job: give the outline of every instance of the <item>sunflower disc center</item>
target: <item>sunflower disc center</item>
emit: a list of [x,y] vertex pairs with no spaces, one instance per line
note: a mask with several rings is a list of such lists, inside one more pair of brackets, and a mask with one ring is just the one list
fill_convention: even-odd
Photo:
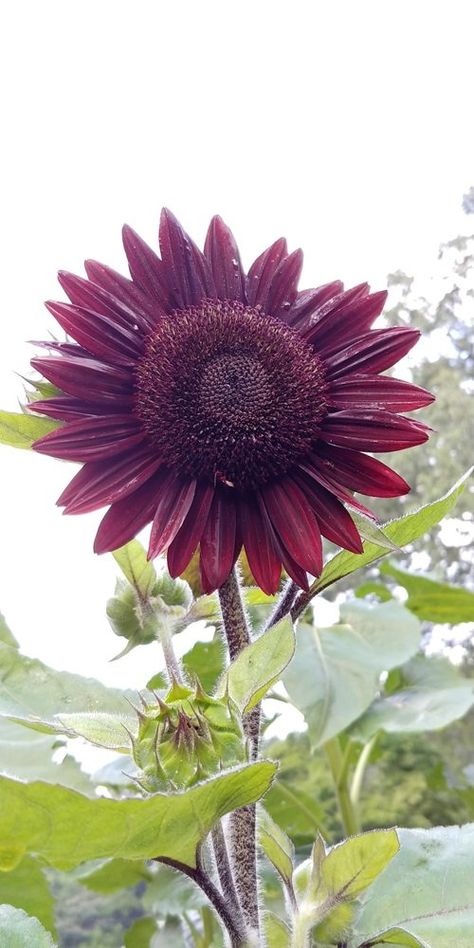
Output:
[[279,321],[254,308],[232,301],[205,300],[197,306],[174,312],[160,323],[148,340],[144,354],[138,364],[135,390],[136,408],[151,442],[166,463],[188,475],[213,481],[220,480],[239,489],[253,489],[284,473],[310,449],[318,434],[318,426],[326,410],[324,377],[320,361],[311,348],[299,335]]

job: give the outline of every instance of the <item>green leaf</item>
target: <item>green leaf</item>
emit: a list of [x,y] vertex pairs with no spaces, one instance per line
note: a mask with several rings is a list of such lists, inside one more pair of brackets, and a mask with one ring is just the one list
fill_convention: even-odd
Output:
[[393,946],[393,948],[431,948],[425,941],[420,940],[402,928],[393,928],[379,933],[368,941],[364,941],[358,948],[371,948],[374,946],[388,944]]
[[291,840],[262,806],[259,812],[258,827],[259,842],[267,858],[279,874],[287,887],[291,886],[294,866],[294,847]]
[[360,536],[365,540],[391,552],[400,552],[400,547],[384,532],[384,528],[379,526],[371,519],[351,508],[350,514],[357,527]]
[[14,869],[8,872],[0,872],[0,904],[8,904],[20,909],[39,920],[45,929],[55,936],[55,927],[53,906],[54,902],[48,883],[38,864],[33,858],[26,856]]
[[152,562],[147,559],[146,551],[137,540],[133,540],[124,546],[114,551],[112,555],[130,584],[134,587],[141,598],[146,599],[151,595],[157,579],[157,575]]
[[265,943],[268,948],[290,948],[291,940],[291,934],[288,927],[278,916],[271,912],[266,912],[263,919],[263,924],[265,935]]
[[381,673],[403,663],[415,653],[419,647],[420,631],[418,620],[400,604],[394,601],[381,604],[372,604],[365,601],[354,601],[341,607],[341,618],[346,622],[323,630],[304,624],[299,625],[295,657],[284,673],[283,681],[293,704],[302,712],[308,725],[310,738],[314,747],[324,743],[344,729],[361,715],[374,699],[377,692]]
[[35,732],[6,719],[0,719],[0,772],[8,776],[26,780],[38,779],[50,783],[64,785],[90,795],[94,795],[94,787],[87,774],[83,772],[75,759],[68,754],[59,764],[51,758],[58,747],[58,738]]
[[271,686],[278,680],[294,654],[295,640],[293,625],[289,617],[285,617],[245,648],[230,665],[219,687],[219,694],[228,694],[242,713],[246,713],[259,703]]
[[0,612],[0,642],[4,644],[13,648],[19,648],[19,644],[11,632],[6,623],[6,621]]
[[399,830],[400,850],[386,870],[374,883],[369,892],[362,896],[361,907],[356,918],[349,948],[355,948],[366,942],[373,944],[374,934],[392,927],[401,928],[433,948],[472,948],[474,925],[474,823],[463,826],[438,827],[427,830]]
[[357,898],[366,890],[383,871],[399,850],[399,844],[397,832],[391,828],[386,830],[374,830],[351,837],[333,848],[322,861],[320,869],[320,888],[337,904]]
[[[182,923],[174,919],[169,919],[164,926],[157,929],[153,936],[150,948],[182,948],[185,943]],[[131,945],[130,948],[136,948]]]
[[[385,536],[400,548],[416,540],[438,523],[450,512],[464,488],[465,482],[472,472],[472,467],[451,489],[448,493],[438,500],[424,506],[415,512],[389,522],[381,527]],[[310,593],[311,597],[315,595],[342,578],[388,554],[387,548],[379,544],[365,541],[363,554],[354,554],[347,551],[341,551],[326,564],[321,575],[310,587]]]
[[207,623],[213,624],[221,621],[221,615],[216,595],[202,595],[194,601],[189,609],[183,617],[176,619],[173,630],[174,635],[181,632],[195,622],[204,621]]
[[76,875],[75,879],[90,890],[103,894],[109,894],[121,889],[133,886],[145,880],[149,880],[152,876],[143,861],[134,861],[119,858],[109,860],[98,868],[88,869],[85,874]]
[[457,668],[447,659],[439,657],[429,657],[419,654],[400,669],[401,685],[399,689],[374,701],[368,710],[354,725],[353,734],[362,740],[368,740],[377,731],[381,729],[391,733],[404,732],[413,732],[438,729],[446,726],[464,715],[474,703],[474,681],[462,676]]
[[405,604],[410,610],[421,619],[436,623],[448,623],[453,624],[474,621],[474,593],[467,589],[444,583],[440,583],[435,581],[397,568],[390,563],[382,564],[381,570],[383,574],[391,577],[408,592],[408,599]]
[[60,422],[55,421],[42,417],[28,414],[0,411],[0,442],[16,448],[30,449],[34,441],[60,426]]
[[[136,714],[112,714],[97,712],[71,713],[55,716],[51,723],[51,731],[65,734],[71,737],[81,737],[93,744],[105,748],[118,751],[122,753],[130,753],[131,747],[130,734],[135,736],[138,730],[138,718]],[[25,725],[27,721],[20,722]]]
[[37,919],[29,916],[22,910],[9,905],[0,905],[0,944],[10,948],[54,948],[54,943],[52,938]]
[[89,860],[107,858],[144,859],[167,856],[195,868],[197,847],[218,819],[232,810],[257,801],[268,790],[276,770],[276,763],[262,761],[225,772],[182,793],[168,795],[156,794],[146,799],[90,799],[68,789],[39,782],[27,784],[0,777],[0,863],[5,868],[13,868],[26,853],[35,854],[57,868],[66,870]]
[[191,676],[197,675],[205,691],[209,693],[213,690],[225,667],[225,653],[221,638],[216,638],[209,642],[197,642],[190,651],[183,656],[182,663],[187,674]]
[[136,920],[125,934],[124,944],[125,948],[150,948],[151,941],[156,931],[157,927],[155,919],[148,917],[144,917]]

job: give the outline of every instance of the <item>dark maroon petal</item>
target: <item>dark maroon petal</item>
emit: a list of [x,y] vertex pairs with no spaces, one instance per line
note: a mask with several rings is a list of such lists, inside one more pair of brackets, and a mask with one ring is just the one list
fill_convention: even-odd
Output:
[[306,495],[317,518],[321,532],[327,539],[354,553],[360,553],[364,551],[361,539],[355,524],[343,505],[333,494],[308,476],[303,474],[293,474],[295,479]]
[[280,238],[259,256],[254,262],[249,271],[247,279],[247,295],[248,303],[252,306],[260,305],[267,313],[269,291],[271,284],[280,264],[287,255],[287,246],[285,238]]
[[96,535],[94,546],[94,552],[100,554],[120,548],[136,536],[153,518],[159,496],[159,474],[155,474],[139,488],[125,498],[112,504],[102,520]]
[[99,262],[92,260],[86,260],[84,266],[89,280],[104,289],[126,306],[130,310],[139,315],[145,320],[153,325],[163,316],[166,310],[159,302],[146,295],[144,291],[132,281],[128,279],[113,269]]
[[409,411],[431,404],[434,400],[434,396],[423,388],[389,376],[369,375],[350,375],[331,383],[327,393],[327,399],[330,405],[339,409],[359,408],[363,409],[380,408],[394,412]]
[[370,373],[380,372],[390,367],[400,360],[413,347],[420,337],[420,333],[417,329],[397,327],[379,330],[372,330],[357,338],[353,339],[349,345],[330,354],[324,353],[324,360],[327,376],[330,380],[349,374]]
[[182,525],[168,548],[167,557],[168,571],[173,578],[179,576],[184,572],[194,553],[200,541],[208,516],[214,493],[214,487],[208,482],[197,482],[195,492],[190,509]]
[[274,533],[264,505],[261,511],[253,495],[242,495],[239,504],[239,520],[242,531],[242,538],[251,572],[259,587],[270,596],[278,591],[281,574],[281,560],[275,549],[274,542]]
[[84,308],[60,302],[47,302],[46,306],[66,332],[91,354],[99,358],[104,358],[121,365],[132,365],[136,362],[144,347],[144,335],[139,331],[123,325],[116,319],[92,312]]
[[220,587],[228,577],[234,564],[236,556],[236,501],[232,490],[228,488],[217,486],[214,495],[207,521],[200,541],[201,571],[201,583],[205,593],[209,593]]
[[245,303],[245,278],[242,268],[239,251],[234,236],[230,230],[218,215],[211,220],[205,242],[204,253],[208,261],[213,275],[217,297],[221,299],[236,300]]
[[298,281],[300,277],[303,264],[303,253],[299,248],[283,260],[280,264],[272,280],[268,295],[268,313],[275,317],[280,317],[289,311],[296,298]]
[[152,476],[161,464],[160,460],[147,449],[139,449],[134,452],[133,457],[126,456],[104,461],[86,463],[75,476],[63,492],[57,502],[58,506],[65,506],[65,513],[72,514],[89,512],[107,504],[115,502],[133,492]]
[[353,450],[320,443],[318,447],[318,458],[317,462],[320,469],[325,471],[328,476],[336,479],[338,483],[349,489],[368,496],[379,497],[395,497],[407,494],[410,490],[410,486],[402,477],[381,461],[370,456]]
[[316,518],[305,496],[298,486],[288,478],[284,480],[268,484],[260,491],[273,526],[290,555],[301,566],[313,575],[319,575],[322,569],[322,551],[320,531]]
[[120,299],[101,287],[85,279],[65,271],[58,271],[58,277],[59,283],[74,305],[80,306],[119,322],[125,327],[137,327],[143,333],[147,334],[154,325],[154,320],[147,314],[140,313],[137,308],[128,306]]
[[386,290],[376,293],[339,302],[338,305],[322,316],[316,312],[306,337],[315,347],[318,352],[327,350],[332,351],[340,348],[349,341],[367,332],[377,317],[383,310],[387,296]]
[[290,555],[279,539],[280,538],[275,537],[275,548],[281,559],[283,567],[286,572],[301,589],[308,591],[309,589],[309,580],[306,572]]
[[131,403],[132,381],[132,373],[123,367],[115,366],[90,358],[85,358],[78,356],[67,355],[63,357],[35,358],[31,360],[32,367],[64,392],[84,398],[113,400],[117,404],[119,400],[123,408]]
[[[353,497],[351,492],[343,487],[339,482],[337,478],[337,472],[330,467],[325,460],[312,453],[311,457],[299,463],[299,469],[303,471],[343,502],[353,507],[361,513],[373,520],[378,520],[372,511]],[[323,446],[329,450],[332,450],[332,446]],[[318,449],[322,446],[321,442]]]
[[324,304],[335,298],[340,298],[345,286],[341,281],[335,281],[316,288],[304,290],[297,293],[296,299],[288,313],[283,316],[284,321],[296,329],[301,330],[309,321],[312,314]]
[[167,282],[176,306],[180,308],[195,305],[205,298],[216,297],[216,292],[214,282],[208,262],[202,253],[184,230],[173,214],[166,207],[162,212],[160,222],[160,246],[163,262],[166,268]]
[[121,404],[116,405],[108,400],[106,402],[96,403],[90,402],[86,400],[65,395],[46,399],[36,400],[28,405],[28,410],[37,412],[58,420],[71,421],[93,416],[100,416],[116,411],[119,413],[124,409]]
[[421,444],[428,440],[430,429],[421,423],[380,410],[367,411],[354,409],[335,413],[327,416],[323,423],[319,436],[322,440],[334,445],[362,451],[371,451],[382,452],[399,450]]
[[54,340],[29,340],[29,344],[39,347],[39,348],[63,354],[69,354],[73,356],[89,359],[91,355],[89,351],[74,343],[67,343]]
[[135,447],[145,439],[145,434],[137,422],[129,415],[117,415],[75,420],[64,426],[49,433],[38,440],[32,446],[35,451],[54,457],[76,462],[98,461],[121,454]]
[[148,551],[148,559],[154,558],[167,549],[183,523],[190,509],[194,496],[196,484],[195,480],[177,477],[175,471],[162,471],[159,498],[152,526]]
[[137,286],[142,289],[147,296],[161,304],[167,312],[169,308],[169,289],[167,283],[164,264],[159,257],[131,227],[124,225],[122,232],[123,243],[132,279]]

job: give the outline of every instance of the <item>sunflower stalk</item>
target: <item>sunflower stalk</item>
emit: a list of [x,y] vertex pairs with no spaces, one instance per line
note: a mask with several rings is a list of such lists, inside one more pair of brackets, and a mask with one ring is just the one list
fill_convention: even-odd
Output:
[[[260,930],[256,849],[256,809],[254,805],[234,810],[229,819],[231,862],[236,889],[245,919],[250,928],[257,932]],[[250,631],[243,605],[238,574],[235,567],[219,590],[219,596],[223,625],[231,662],[251,641]],[[243,729],[248,741],[250,760],[256,760],[258,753],[260,726],[260,709],[258,706],[243,717]]]

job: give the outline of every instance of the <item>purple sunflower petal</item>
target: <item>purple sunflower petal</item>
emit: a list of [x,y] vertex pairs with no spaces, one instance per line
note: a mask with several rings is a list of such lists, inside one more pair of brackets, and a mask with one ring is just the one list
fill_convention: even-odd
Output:
[[165,311],[169,311],[169,299],[170,295],[163,262],[159,257],[130,226],[124,225],[122,232],[123,243],[129,266],[130,273],[133,281],[148,297],[162,305]]
[[202,534],[207,521],[214,493],[214,487],[208,482],[197,482],[195,492],[190,509],[182,525],[170,545],[167,552],[167,561],[169,573],[173,577],[181,576],[191,559],[201,539]]
[[107,359],[118,364],[127,365],[133,365],[143,350],[144,344],[144,337],[139,331],[123,325],[119,320],[96,313],[82,307],[59,302],[48,301],[45,305],[68,335],[74,339],[94,356]]
[[322,440],[334,445],[362,451],[395,451],[421,444],[428,440],[430,429],[422,423],[381,410],[364,411],[355,409],[330,414],[323,422],[319,436]]
[[30,365],[47,379],[67,394],[85,398],[113,400],[115,404],[121,403],[125,407],[131,404],[133,378],[131,372],[123,367],[103,362],[92,358],[85,358],[81,356],[66,355],[62,357],[33,358]]
[[162,463],[148,448],[137,448],[132,457],[128,455],[104,461],[87,462],[71,481],[58,499],[57,506],[65,506],[65,513],[70,514],[85,513],[115,502],[133,492],[152,476]]
[[242,267],[238,247],[234,237],[230,230],[219,216],[214,216],[210,223],[205,242],[204,253],[211,269],[214,280],[217,297],[223,300],[235,300],[245,303],[245,278]]
[[348,374],[371,373],[377,373],[389,368],[406,355],[419,339],[420,331],[412,328],[397,327],[386,329],[370,331],[354,339],[343,348],[334,349],[332,353],[324,353],[324,361],[327,377],[332,380]]
[[250,569],[256,582],[261,589],[270,596],[278,591],[281,574],[281,560],[275,549],[272,526],[265,509],[260,510],[254,495],[241,495],[239,503],[239,514],[243,542]]
[[166,207],[161,214],[159,239],[162,259],[165,266],[168,284],[177,307],[181,308],[195,305],[203,299],[215,297],[216,291],[211,271],[207,260],[188,235],[173,214]]
[[298,292],[295,301],[288,312],[282,317],[287,324],[292,326],[299,331],[308,324],[314,312],[324,304],[330,300],[339,299],[344,289],[344,284],[340,281],[334,281],[316,288],[309,289]]
[[271,523],[290,555],[302,567],[313,575],[319,575],[322,569],[322,551],[320,531],[316,518],[307,499],[299,487],[287,477],[281,481],[265,485],[261,492]]
[[210,593],[221,586],[229,576],[236,559],[236,502],[231,489],[217,486],[215,490],[213,500],[204,530],[201,537],[200,546],[201,572],[201,584],[205,593]]
[[338,472],[317,455],[313,454],[307,459],[299,462],[299,469],[307,474],[344,503],[353,507],[361,513],[373,520],[378,520],[373,512],[354,498],[351,492],[341,485],[338,480]]
[[145,440],[145,434],[137,421],[131,415],[105,415],[100,418],[91,418],[75,420],[64,426],[51,432],[34,442],[32,450],[57,458],[77,462],[100,461],[129,451]]
[[97,417],[114,412],[121,413],[124,407],[119,404],[98,402],[94,403],[89,401],[71,396],[64,395],[46,399],[36,400],[28,405],[28,410],[43,414],[58,420],[72,421],[93,416]]
[[153,322],[148,314],[142,314],[135,307],[131,307],[102,287],[78,276],[64,271],[58,271],[58,280],[61,286],[73,304],[95,312],[116,321],[120,321],[123,326],[132,327],[136,326],[144,333],[148,333],[153,326]]
[[89,280],[104,289],[126,306],[130,310],[139,315],[148,323],[152,325],[166,313],[164,306],[157,301],[147,296],[145,292],[131,280],[128,279],[113,269],[95,260],[85,260],[84,265]]
[[167,549],[182,525],[190,509],[195,492],[196,480],[180,477],[173,471],[161,471],[159,498],[152,525],[148,553],[148,559],[155,558]]
[[271,284],[280,264],[287,257],[287,244],[285,238],[280,238],[259,256],[252,265],[249,271],[247,279],[247,298],[250,306],[261,306],[265,312],[268,312],[268,297]]
[[363,295],[347,301],[343,301],[322,315],[315,313],[311,326],[305,336],[318,352],[340,348],[350,340],[355,339],[368,331],[377,317],[383,310],[387,296],[386,290],[376,293]]
[[375,497],[395,497],[407,494],[410,490],[410,486],[402,477],[381,461],[370,456],[357,451],[320,443],[318,447],[317,463],[320,469],[325,471],[329,477],[335,478],[339,484],[344,487],[362,494]]
[[153,518],[159,498],[159,485],[158,474],[155,474],[140,487],[123,499],[113,503],[101,521],[94,543],[94,553],[101,554],[112,551],[126,544],[136,536]]
[[276,271],[271,283],[268,293],[268,303],[267,301],[268,312],[275,317],[280,317],[285,313],[289,311],[296,298],[298,282],[300,278],[303,264],[303,252],[299,248],[284,259],[280,264]]
[[363,545],[358,531],[354,522],[341,502],[328,490],[306,475],[302,474],[293,474],[294,478],[306,495],[317,518],[322,535],[332,542],[339,545],[343,548],[355,553],[363,553]]
[[327,397],[330,405],[340,410],[353,408],[360,409],[380,408],[397,413],[403,411],[411,411],[431,404],[434,400],[434,396],[424,389],[416,385],[389,376],[371,375],[349,375],[331,383],[328,389]]

